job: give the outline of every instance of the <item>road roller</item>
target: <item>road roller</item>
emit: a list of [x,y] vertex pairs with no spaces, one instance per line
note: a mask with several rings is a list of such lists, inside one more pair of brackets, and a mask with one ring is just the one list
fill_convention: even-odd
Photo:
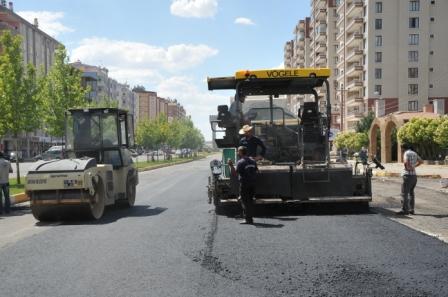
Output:
[[84,109],[71,109],[66,112],[65,123],[64,159],[45,161],[38,161],[27,174],[25,188],[30,200],[31,209],[35,218],[40,221],[62,220],[66,218],[89,218],[97,220],[102,217],[106,206],[117,204],[126,207],[132,207],[135,202],[138,179],[138,172],[131,155],[129,148],[134,146],[134,136],[133,117],[127,111],[115,108],[88,108]]

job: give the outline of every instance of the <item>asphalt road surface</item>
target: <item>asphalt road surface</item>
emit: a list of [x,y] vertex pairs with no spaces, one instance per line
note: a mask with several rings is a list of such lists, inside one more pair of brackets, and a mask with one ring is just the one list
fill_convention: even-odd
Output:
[[[0,217],[0,225],[7,226],[9,230],[0,229],[15,234],[0,238],[0,296],[241,296],[448,296],[448,246],[441,241],[413,230],[374,211],[360,214],[345,207],[310,208],[306,209],[258,208],[254,226],[239,225],[235,211],[218,217],[211,206],[207,204],[206,189],[209,159],[182,165],[141,173],[136,206],[132,210],[110,208],[100,222],[66,222],[48,225],[36,223],[25,209],[12,217]],[[13,233],[14,227],[21,232]]]

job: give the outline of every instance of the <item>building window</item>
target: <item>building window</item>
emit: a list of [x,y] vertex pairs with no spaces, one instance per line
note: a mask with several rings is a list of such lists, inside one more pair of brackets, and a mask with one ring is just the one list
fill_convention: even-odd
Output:
[[418,101],[408,101],[408,111],[418,111]]
[[382,61],[382,52],[375,52],[375,62],[377,63],[381,63]]
[[380,68],[376,68],[375,71],[375,79],[382,79],[382,69]]
[[375,5],[375,12],[378,13],[382,13],[383,11],[383,3],[381,2],[376,2]]
[[434,53],[434,51],[430,51],[430,55],[433,55]]
[[408,68],[408,78],[418,78],[418,68],[416,67],[412,67],[414,68]]
[[418,95],[418,84],[409,84],[408,87],[408,95]]
[[434,71],[434,68],[430,67],[432,68],[429,68],[429,71],[432,72]]
[[419,43],[419,34],[409,34],[409,45],[418,45]]
[[429,84],[429,88],[433,88],[434,87],[433,84]]
[[375,85],[374,87],[374,91],[375,95],[382,95],[382,85]]
[[434,17],[430,17],[430,21],[433,22],[435,21],[435,18]]
[[409,3],[409,10],[412,11],[419,11],[420,9],[420,1],[418,0],[411,0]]
[[419,18],[417,17],[413,17],[409,18],[409,28],[419,28]]
[[383,40],[381,35],[377,36],[375,38],[375,45],[379,47],[383,45]]
[[377,30],[381,30],[382,28],[382,19],[375,19],[375,29]]
[[430,34],[430,38],[434,38],[434,34]]

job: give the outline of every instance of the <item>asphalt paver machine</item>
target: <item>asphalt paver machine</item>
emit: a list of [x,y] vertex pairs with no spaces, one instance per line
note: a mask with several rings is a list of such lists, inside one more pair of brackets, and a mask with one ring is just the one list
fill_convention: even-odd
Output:
[[[240,136],[238,132],[245,123],[254,126],[254,134],[265,142],[267,152],[264,161],[258,163],[259,171],[257,176],[256,203],[312,203],[335,202],[355,202],[367,207],[372,199],[371,183],[372,171],[366,167],[362,173],[355,172],[348,163],[330,161],[330,144],[329,139],[331,119],[330,87],[328,80],[330,69],[290,69],[246,71],[239,71],[232,77],[208,78],[208,90],[236,90],[235,99],[230,107],[226,105],[218,106],[218,115],[210,118],[212,129],[218,136],[220,132],[224,136],[216,140],[217,147],[224,149],[222,160],[214,160],[210,163],[211,173],[208,186],[209,202],[214,204],[217,209],[226,204],[237,202],[238,192],[238,180],[231,175],[227,163],[228,158],[235,159],[235,148],[238,147]],[[280,96],[300,96],[305,99],[297,114],[292,114],[275,103]],[[256,96],[257,102],[264,101],[264,106],[254,105],[251,96]]]
[[68,216],[77,218],[87,216],[94,219],[100,219],[104,212],[105,206],[118,203],[130,208],[134,205],[138,180],[138,173],[128,148],[133,145],[133,118],[126,111],[114,108],[89,108],[87,109],[72,109],[66,112],[65,159],[39,162],[30,170],[26,178],[26,192],[29,196],[32,213],[37,220],[43,221],[59,219],[63,219]]

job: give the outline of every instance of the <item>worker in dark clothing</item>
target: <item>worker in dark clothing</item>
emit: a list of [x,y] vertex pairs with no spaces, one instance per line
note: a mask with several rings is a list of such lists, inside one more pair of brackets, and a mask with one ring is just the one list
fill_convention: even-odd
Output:
[[238,175],[239,179],[240,187],[240,199],[243,211],[244,221],[241,222],[241,224],[253,224],[253,206],[254,202],[253,199],[255,195],[256,181],[257,167],[256,163],[253,159],[248,156],[248,151],[246,147],[240,146],[238,149],[238,155],[240,159],[237,163],[236,170],[232,160],[229,159],[228,164],[230,166],[232,174],[234,176]]
[[[264,144],[260,139],[253,135],[253,127],[245,124],[239,132],[239,134],[244,135],[244,137],[240,139],[240,144],[238,145],[246,147],[248,152],[248,156],[252,158],[256,161],[261,160],[264,158],[266,152],[266,148]],[[261,151],[259,155],[257,153],[257,148],[260,147]]]

